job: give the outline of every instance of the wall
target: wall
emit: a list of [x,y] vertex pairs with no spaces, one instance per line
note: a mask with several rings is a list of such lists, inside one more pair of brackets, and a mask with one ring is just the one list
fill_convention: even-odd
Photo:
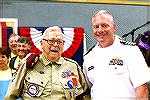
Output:
[[[146,23],[150,19],[149,17],[150,7],[146,6],[132,5],[123,5],[107,4],[77,3],[64,3],[60,2],[32,1],[11,1],[8,0],[0,2],[0,17],[3,18],[18,18],[19,22],[19,26],[34,26],[38,27],[43,26],[51,26],[56,25],[64,27],[83,27],[85,31],[86,35],[87,45],[87,49],[88,49],[93,45],[95,44],[95,40],[93,38],[91,26],[92,26],[91,21],[91,17],[95,11],[99,10],[100,9],[105,9],[112,13],[114,17],[115,21],[117,25],[117,29],[116,34],[120,35],[121,36]],[[143,27],[135,31],[135,39],[137,35],[142,33],[149,29],[149,24],[147,27]],[[131,41],[131,35],[126,38]]]

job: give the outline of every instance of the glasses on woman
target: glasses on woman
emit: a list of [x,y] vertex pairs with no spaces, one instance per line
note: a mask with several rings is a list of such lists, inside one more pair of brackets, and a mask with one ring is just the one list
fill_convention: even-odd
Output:
[[55,42],[59,45],[64,45],[64,42],[66,41],[60,40],[55,41],[57,40],[51,40],[43,39],[45,42],[46,40],[49,45],[54,45],[55,43]]

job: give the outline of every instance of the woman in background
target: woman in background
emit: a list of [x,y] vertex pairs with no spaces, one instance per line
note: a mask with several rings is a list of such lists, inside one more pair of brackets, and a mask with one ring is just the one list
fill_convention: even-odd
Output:
[[1,90],[0,95],[0,100],[3,100],[7,90],[12,74],[11,76],[11,70],[8,65],[9,59],[9,54],[6,48],[0,48],[0,92]]

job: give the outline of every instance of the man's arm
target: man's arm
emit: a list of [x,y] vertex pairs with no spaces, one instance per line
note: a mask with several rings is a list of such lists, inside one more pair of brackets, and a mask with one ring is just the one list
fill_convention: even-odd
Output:
[[22,60],[20,67],[18,69],[20,70],[17,70],[15,74],[13,76],[12,80],[11,80],[6,94],[4,100],[15,100],[19,97],[22,92],[24,79],[27,69],[26,66],[26,61],[23,62]]
[[136,100],[148,100],[149,93],[147,83],[144,84],[136,88]]

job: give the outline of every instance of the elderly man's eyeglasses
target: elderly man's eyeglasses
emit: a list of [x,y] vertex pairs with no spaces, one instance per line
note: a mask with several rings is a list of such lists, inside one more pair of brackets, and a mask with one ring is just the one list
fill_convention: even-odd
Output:
[[64,45],[64,42],[66,41],[58,40],[60,41],[52,40],[42,39],[46,41],[47,41],[48,44],[51,45],[55,44],[55,42],[59,45]]

